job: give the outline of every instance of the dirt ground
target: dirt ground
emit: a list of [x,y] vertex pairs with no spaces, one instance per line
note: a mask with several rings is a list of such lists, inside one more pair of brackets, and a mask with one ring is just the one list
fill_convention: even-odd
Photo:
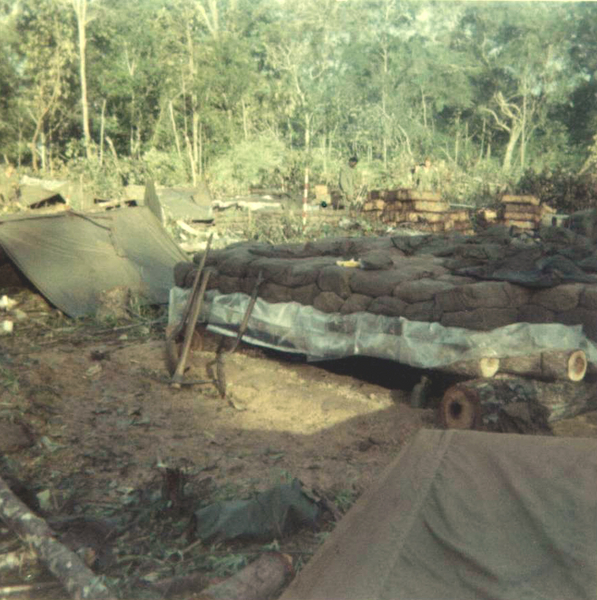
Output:
[[[116,579],[134,581],[120,590],[124,597],[141,597],[138,584],[202,570],[206,583],[229,574],[266,550],[279,549],[293,557],[295,568],[300,569],[334,525],[332,514],[326,514],[318,531],[303,530],[268,544],[219,543],[204,547],[189,535],[189,517],[195,509],[220,500],[241,500],[296,477],[341,513],[345,512],[421,427],[436,428],[434,410],[411,409],[407,400],[416,376],[391,363],[316,365],[244,345],[226,359],[227,398],[222,399],[213,383],[175,388],[169,384],[164,354],[164,320],[111,327],[92,322],[49,321],[0,339],[0,459],[4,454],[4,474],[23,485],[22,496],[49,521],[67,518],[100,522],[110,529],[108,550],[95,548],[94,570]],[[186,505],[174,512],[164,498],[164,467],[184,473]],[[194,350],[185,377],[189,380],[207,379],[206,365],[214,358],[216,341],[207,333],[202,350]],[[557,424],[556,435],[597,437],[597,412]],[[6,584],[48,580],[47,574],[20,570]],[[8,530],[0,528],[0,554],[18,547]],[[94,545],[85,535],[69,544],[76,550]]]

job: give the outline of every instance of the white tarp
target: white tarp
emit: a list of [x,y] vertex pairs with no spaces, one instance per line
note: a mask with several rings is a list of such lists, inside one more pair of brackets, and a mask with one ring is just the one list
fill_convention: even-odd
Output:
[[[363,312],[345,315],[324,313],[312,307],[293,302],[272,304],[258,298],[253,309],[244,338],[246,342],[282,351],[305,354],[311,360],[335,359],[358,355],[395,360],[400,363],[422,368],[436,368],[464,360],[521,356],[549,350],[584,350],[590,363],[597,363],[597,346],[584,335],[581,325],[515,323],[489,331],[474,331],[462,328],[445,327],[438,323],[410,321],[402,317],[391,317]],[[242,293],[224,295],[209,291],[201,320],[208,323],[209,330],[226,335],[235,336],[242,322],[250,297]],[[170,294],[170,324],[178,322],[190,290],[173,287]]]

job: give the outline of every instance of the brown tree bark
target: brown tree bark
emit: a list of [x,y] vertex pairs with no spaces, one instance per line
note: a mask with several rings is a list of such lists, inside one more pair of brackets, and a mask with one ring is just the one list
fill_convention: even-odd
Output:
[[270,553],[262,556],[235,575],[220,583],[211,586],[202,591],[198,596],[198,600],[264,600],[277,597],[293,575],[292,561],[289,556],[279,553]]
[[494,377],[500,368],[501,363],[499,358],[489,358],[485,357],[478,360],[465,361],[461,361],[440,367],[436,370],[474,378],[489,378]]
[[551,424],[561,419],[570,418],[587,411],[597,408],[597,390],[593,384],[565,382],[561,381],[551,383],[516,377],[510,378],[477,379],[459,383],[449,388],[445,393],[439,406],[439,415],[442,425],[447,428],[526,433],[531,432],[551,433]]

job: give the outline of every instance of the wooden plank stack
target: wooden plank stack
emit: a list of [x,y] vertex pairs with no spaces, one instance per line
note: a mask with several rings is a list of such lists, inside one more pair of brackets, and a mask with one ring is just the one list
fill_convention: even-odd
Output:
[[535,231],[541,226],[562,225],[565,215],[557,215],[556,210],[545,204],[541,203],[539,199],[530,195],[504,195],[501,200],[501,205],[497,208],[484,208],[477,211],[476,216],[477,222],[480,227],[486,227],[499,224],[509,227],[513,226],[519,229],[527,231]]
[[438,232],[459,231],[465,234],[473,233],[472,223],[466,210],[450,210],[449,203],[441,199],[440,193],[403,188],[394,190],[370,191],[362,211],[390,225],[403,225],[430,232]]
[[537,197],[529,195],[504,195],[502,198],[499,213],[501,223],[509,227],[514,226],[520,229],[533,231],[540,227],[544,209]]

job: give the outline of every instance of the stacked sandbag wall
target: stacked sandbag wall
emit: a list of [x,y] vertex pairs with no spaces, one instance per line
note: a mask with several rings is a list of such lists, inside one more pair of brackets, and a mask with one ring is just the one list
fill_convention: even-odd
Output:
[[[557,322],[569,325],[582,324],[587,335],[597,342],[597,283],[568,283],[544,289],[532,289],[504,281],[484,281],[451,272],[451,259],[428,255],[407,256],[393,244],[390,238],[362,238],[358,240],[332,240],[303,245],[276,247],[247,244],[213,252],[206,262],[212,273],[208,287],[224,294],[239,292],[251,294],[260,272],[264,280],[259,289],[259,297],[270,303],[293,302],[311,306],[325,313],[349,314],[364,311],[374,314],[402,317],[415,321],[438,322],[445,326],[481,330],[488,330],[518,322],[547,323]],[[191,287],[197,268],[197,263],[179,263],[175,270],[176,286]],[[470,250],[491,253],[490,244],[487,248],[471,246]]]

